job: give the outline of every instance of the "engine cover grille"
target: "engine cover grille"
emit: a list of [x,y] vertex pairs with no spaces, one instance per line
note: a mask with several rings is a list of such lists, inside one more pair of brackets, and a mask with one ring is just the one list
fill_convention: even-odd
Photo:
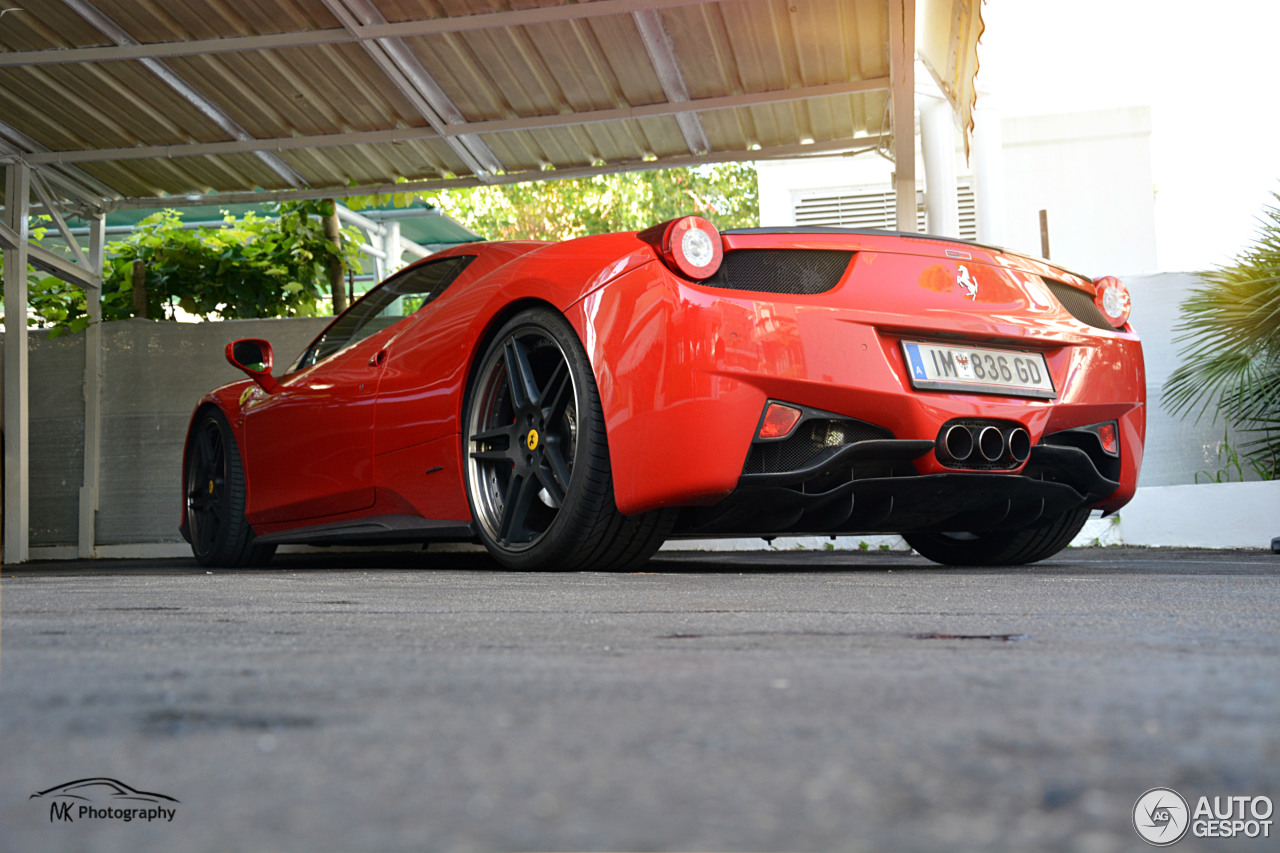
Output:
[[1064,283],[1046,279],[1046,283],[1057,300],[1078,320],[1093,327],[1109,331],[1115,331],[1115,327],[1109,323],[1088,294]]
[[739,249],[725,253],[722,265],[714,275],[699,284],[710,287],[770,293],[802,295],[820,294],[831,290],[839,283],[854,254],[850,251],[784,249]]

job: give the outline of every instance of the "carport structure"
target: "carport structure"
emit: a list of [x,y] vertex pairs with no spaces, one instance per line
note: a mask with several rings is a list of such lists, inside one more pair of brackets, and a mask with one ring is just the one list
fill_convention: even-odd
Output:
[[[0,161],[5,167],[3,223],[5,317],[27,316],[27,263],[97,293],[103,266],[103,211],[455,188],[718,162],[877,151],[894,160],[898,229],[916,230],[915,58],[928,67],[966,136],[971,125],[981,0],[289,0],[37,0],[0,0]],[[4,347],[5,561],[28,559],[28,347],[26,327],[9,322]],[[100,435],[100,308],[91,297],[85,371],[85,464],[80,499],[79,553],[93,555]],[[74,259],[52,255],[29,241],[29,216],[47,215],[73,247]],[[62,220],[71,211],[94,223],[86,251],[77,247]]]

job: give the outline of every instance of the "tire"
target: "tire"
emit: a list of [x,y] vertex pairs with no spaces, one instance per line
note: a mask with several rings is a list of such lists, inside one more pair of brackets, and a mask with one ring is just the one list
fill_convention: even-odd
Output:
[[968,533],[919,532],[904,534],[905,541],[924,557],[935,562],[948,565],[990,566],[995,565],[1020,565],[1040,561],[1056,554],[1068,545],[1083,527],[1089,517],[1090,509],[1084,508],[1068,512],[1045,524],[1017,531],[996,531],[976,534]]
[[275,545],[255,545],[253,531],[244,516],[247,490],[243,467],[234,436],[225,417],[217,409],[208,409],[197,420],[188,444],[186,459],[186,526],[195,559],[203,566],[231,568],[266,565],[275,552]]
[[463,414],[466,490],[477,534],[492,556],[505,566],[519,570],[624,570],[643,564],[657,551],[675,523],[676,510],[662,510],[624,517],[616,508],[603,415],[591,366],[572,326],[558,313],[548,308],[533,308],[516,315],[501,328],[481,358],[471,380]]

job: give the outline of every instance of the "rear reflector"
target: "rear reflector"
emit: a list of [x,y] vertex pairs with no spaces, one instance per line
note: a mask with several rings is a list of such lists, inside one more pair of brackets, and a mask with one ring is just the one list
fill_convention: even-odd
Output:
[[1100,441],[1103,451],[1109,455],[1114,456],[1119,456],[1117,425],[1115,422],[1107,422],[1096,426],[1093,428]]
[[788,435],[802,417],[802,413],[799,409],[779,403],[770,403],[767,408],[758,433],[760,439],[782,438]]

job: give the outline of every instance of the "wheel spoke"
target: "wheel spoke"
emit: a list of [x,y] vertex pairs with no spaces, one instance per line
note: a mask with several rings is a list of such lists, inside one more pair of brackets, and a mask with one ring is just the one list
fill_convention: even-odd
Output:
[[211,425],[207,425],[199,431],[197,446],[198,451],[197,456],[202,474],[207,476],[213,464],[216,453],[213,434],[215,428]]
[[471,439],[472,442],[485,442],[492,441],[499,438],[506,438],[510,444],[516,442],[518,429],[516,424],[511,424],[504,426],[481,430],[472,434]]
[[552,421],[565,396],[565,390],[571,386],[571,381],[567,363],[561,360],[557,364],[551,376],[547,381],[540,399],[538,401],[537,406],[541,411],[544,421],[548,422]]
[[510,449],[491,449],[480,451],[471,451],[470,458],[481,461],[502,462],[511,462]]
[[513,337],[504,344],[504,362],[513,406],[517,409],[524,409],[540,397],[532,366],[528,359],[528,350],[519,340]]
[[570,468],[566,463],[558,445],[549,443],[544,453],[544,466],[539,469],[539,477],[551,498],[555,507],[559,508],[563,503],[571,476]]
[[525,526],[529,510],[538,493],[537,479],[521,473],[514,473],[510,479],[504,500],[501,523],[498,539],[505,544],[510,544],[513,540],[519,542],[525,541],[529,532]]

